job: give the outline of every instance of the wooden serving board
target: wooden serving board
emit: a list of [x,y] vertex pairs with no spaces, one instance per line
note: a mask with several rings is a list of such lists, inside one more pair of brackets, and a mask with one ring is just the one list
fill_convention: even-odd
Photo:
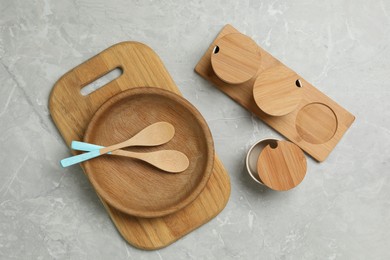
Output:
[[[259,46],[261,61],[257,73],[249,80],[245,82],[237,84],[230,84],[220,79],[213,70],[211,59],[211,55],[217,53],[215,50],[218,40],[227,35],[240,33],[230,25],[226,25],[221,31],[195,67],[195,71],[200,75],[213,83],[219,89],[248,110],[255,114],[270,126],[296,144],[314,158],[319,161],[324,161],[336,145],[353,122],[355,118],[354,116],[286,66]],[[255,83],[264,86],[275,85],[275,87],[285,84],[286,80],[293,80],[294,85],[296,80],[300,80],[301,90],[299,103],[295,105],[295,99],[288,100],[288,96],[284,103],[286,104],[294,100],[291,106],[294,110],[285,115],[277,116],[272,116],[261,110],[255,101],[253,91]],[[273,105],[272,111],[279,113],[284,114],[283,107],[276,110]],[[267,97],[262,97],[264,101],[260,104],[267,108],[266,100],[268,101]],[[217,50],[221,52],[222,47]],[[237,53],[236,57],[241,57]],[[260,79],[260,81],[256,82],[256,79]],[[292,76],[296,75],[296,79]]]
[[[157,54],[150,48],[142,43],[134,42],[122,42],[105,50],[94,57],[73,69],[61,77],[54,86],[49,101],[50,112],[54,122],[69,147],[72,140],[82,140],[86,129],[90,120],[101,105],[113,96],[127,89],[138,87],[153,87],[162,88],[180,95],[180,92]],[[216,154],[215,157],[213,171],[207,185],[201,193],[191,204],[176,212],[162,217],[152,218],[143,218],[131,216],[115,209],[100,198],[118,231],[130,244],[141,249],[152,250],[167,246],[210,220],[223,210],[230,195],[230,181],[227,173]],[[101,88],[86,96],[81,95],[80,89],[116,68],[120,68],[124,71],[120,77],[110,82]]]

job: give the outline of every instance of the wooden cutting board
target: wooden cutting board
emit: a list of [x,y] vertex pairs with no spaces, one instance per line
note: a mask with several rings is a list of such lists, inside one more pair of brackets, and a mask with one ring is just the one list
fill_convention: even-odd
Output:
[[[219,89],[241,105],[256,115],[277,131],[296,144],[314,158],[319,161],[324,161],[356,118],[353,115],[301,77],[259,46],[255,49],[252,42],[241,36],[242,40],[236,41],[240,32],[230,25],[226,25],[217,36],[196,66],[195,71],[200,75],[213,83]],[[248,79],[242,72],[235,70],[239,75],[232,74],[232,67],[243,69],[242,63],[247,65],[246,74],[255,76],[245,82],[241,79]],[[260,58],[260,63],[256,64],[251,58]],[[292,86],[297,91],[289,91],[288,86]],[[259,55],[253,56],[259,50]],[[255,65],[257,72],[253,73]],[[243,51],[250,52],[251,56]],[[236,46],[241,44],[242,48]],[[212,62],[218,60],[219,63]],[[222,53],[222,57],[218,58]]]
[[[54,122],[69,148],[72,140],[82,140],[86,129],[90,120],[101,105],[113,96],[127,89],[138,87],[156,87],[165,89],[177,94],[181,95],[177,87],[157,54],[150,48],[142,43],[134,42],[122,42],[105,50],[89,60],[73,69],[61,77],[54,86],[49,101],[50,112]],[[124,239],[134,246],[142,249],[153,250],[167,246],[210,220],[223,210],[230,195],[230,181],[227,173],[216,154],[212,174],[205,188],[193,202],[181,210],[166,216],[154,218],[141,218],[125,214],[115,209],[101,199],[114,224]],[[120,68],[124,72],[121,76],[97,90],[86,96],[81,95],[80,89],[116,68]]]

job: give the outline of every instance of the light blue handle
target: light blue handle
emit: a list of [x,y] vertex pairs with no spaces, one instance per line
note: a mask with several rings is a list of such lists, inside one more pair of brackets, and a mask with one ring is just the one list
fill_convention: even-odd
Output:
[[71,146],[71,147],[73,150],[86,151],[91,151],[104,148],[104,146],[101,146],[84,142],[76,141],[72,141]]
[[95,150],[82,154],[66,158],[60,161],[61,165],[64,168],[81,162],[100,156],[100,150]]
[[[89,143],[78,141],[72,141],[71,146],[72,149],[75,150],[82,151],[86,151],[88,152],[93,151],[99,149],[106,148],[103,146],[97,145]],[[107,153],[110,154],[111,154],[111,152]]]

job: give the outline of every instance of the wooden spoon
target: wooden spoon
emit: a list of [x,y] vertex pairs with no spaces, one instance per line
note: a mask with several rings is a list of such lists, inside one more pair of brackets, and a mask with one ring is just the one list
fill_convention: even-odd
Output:
[[166,143],[172,139],[174,135],[175,131],[173,126],[169,123],[165,122],[157,122],[145,128],[131,138],[123,142],[106,147],[101,149],[70,157],[61,160],[62,167],[66,167],[88,160],[99,156],[125,147],[132,146],[155,146],[160,145]]
[[144,161],[164,171],[174,173],[178,173],[183,171],[187,169],[189,165],[189,161],[186,155],[180,151],[174,150],[161,150],[153,152],[143,153],[139,153],[121,150],[115,150],[111,154],[122,156],[134,158]]
[[[189,165],[189,161],[187,157],[184,153],[174,150],[163,150],[154,152],[144,153],[139,153],[122,150],[115,150],[107,154],[109,154],[134,158],[144,161],[164,171],[174,173],[178,173],[183,171],[187,169]],[[93,144],[82,142],[76,141],[72,141],[71,148],[75,150],[86,151],[91,151],[99,149],[106,148],[105,147]]]

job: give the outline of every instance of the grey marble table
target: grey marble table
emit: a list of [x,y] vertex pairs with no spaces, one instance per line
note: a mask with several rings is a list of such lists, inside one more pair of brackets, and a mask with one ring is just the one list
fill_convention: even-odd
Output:
[[[315,1],[246,0],[242,1],[128,1],[112,0],[38,1],[0,0],[0,259],[228,259],[232,258],[253,259],[390,259],[390,253],[390,46],[390,1],[349,1],[345,0]],[[230,175],[232,188],[230,200],[223,212],[211,221],[165,249],[149,252],[139,250],[127,244],[119,235],[80,168],[62,169],[58,163],[59,159],[68,156],[69,152],[53,123],[48,112],[48,96],[56,80],[70,69],[115,43],[127,40],[143,41],[157,52],[186,98],[198,108],[207,120],[215,140],[216,150]],[[225,23],[230,23],[242,32],[250,36],[265,49],[304,77],[356,116],[355,122],[326,161],[320,164],[308,157],[308,173],[302,184],[290,192],[275,192],[256,186],[245,172],[244,159],[247,150],[257,139],[281,136],[193,72],[193,67]]]

